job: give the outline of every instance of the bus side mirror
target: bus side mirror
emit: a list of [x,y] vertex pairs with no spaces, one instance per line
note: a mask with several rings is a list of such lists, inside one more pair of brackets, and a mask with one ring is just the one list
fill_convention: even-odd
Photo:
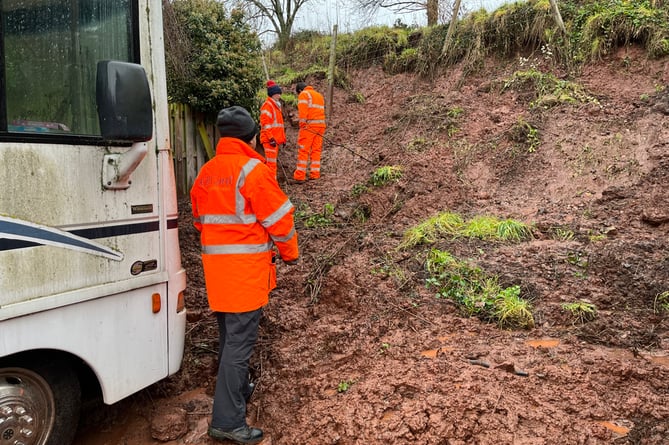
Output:
[[153,115],[150,89],[146,73],[141,65],[117,61],[100,61],[97,65],[96,94],[99,122],[102,136],[104,140],[134,142],[148,141],[152,138],[153,124]]

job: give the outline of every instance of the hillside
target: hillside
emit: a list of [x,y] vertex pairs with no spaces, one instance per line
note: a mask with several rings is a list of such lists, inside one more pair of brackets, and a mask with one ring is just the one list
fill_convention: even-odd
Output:
[[[574,103],[550,92],[537,96],[536,84],[510,81],[515,71],[528,71],[527,63],[489,60],[479,72],[465,76],[456,68],[431,82],[406,74],[390,76],[375,67],[349,74],[353,91],[336,90],[324,152],[322,179],[299,185],[287,179],[294,169],[296,128],[289,129],[290,146],[280,154],[279,182],[295,204],[302,257],[299,266],[278,265],[279,284],[261,322],[261,337],[253,359],[253,376],[259,388],[249,406],[249,422],[266,430],[265,444],[663,444],[669,434],[669,148],[669,59],[648,60],[643,52],[628,46],[602,62],[585,66],[571,82],[584,88]],[[191,224],[189,203],[183,200],[180,228],[183,262],[188,271],[189,324],[185,359],[182,372],[104,414],[108,426],[102,434],[96,419],[84,426],[77,445],[163,443],[150,435],[171,439],[170,444],[214,444],[205,435],[213,389],[217,339],[215,321],[208,312],[199,260],[199,240]],[[452,300],[435,297],[435,289],[426,286],[425,258],[431,247],[446,251],[494,276],[504,286],[520,285],[520,296],[530,302],[535,327],[525,329],[501,329],[497,324],[464,315]],[[440,236],[434,243],[398,249],[407,230],[441,212],[455,212],[466,218],[482,215],[519,220],[532,227],[532,239],[516,243]],[[383,166],[401,166],[402,178],[379,187],[368,183],[374,171]],[[596,317],[578,320],[563,305],[576,302],[592,304]],[[531,56],[529,61],[539,73],[552,69]],[[322,81],[311,79],[317,90],[326,91]]]

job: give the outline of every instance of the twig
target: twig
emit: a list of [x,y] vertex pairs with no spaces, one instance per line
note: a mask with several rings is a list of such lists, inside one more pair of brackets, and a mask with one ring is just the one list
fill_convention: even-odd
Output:
[[490,364],[484,361],[476,359],[470,359],[469,362],[470,364],[480,366],[485,368],[489,368],[490,366]]
[[493,407],[492,412],[494,414],[497,408],[499,402],[502,396],[503,391],[501,389],[499,393],[499,394],[495,403]]
[[311,272],[309,274],[307,278],[307,284],[305,287],[310,296],[311,301],[312,303],[317,301],[321,286],[322,276],[325,274],[326,270],[330,265],[330,260],[334,259],[343,249],[358,233],[355,233],[348,238],[336,249],[322,261],[320,261],[316,268]]
[[419,316],[402,307],[390,302],[389,305],[401,311],[405,312],[415,318],[425,322],[431,325],[435,326],[435,323],[429,320]]
[[218,354],[218,351],[214,350],[210,348],[199,345],[193,345],[194,348],[201,349],[201,350],[215,354]]
[[338,144],[333,142],[332,140],[318,132],[307,128],[306,131],[308,131],[314,134],[317,134],[322,136],[323,140],[329,143],[330,145],[335,146],[341,147],[348,151],[354,155],[370,163],[371,164],[375,164],[375,162],[371,160],[357,152],[342,144]]

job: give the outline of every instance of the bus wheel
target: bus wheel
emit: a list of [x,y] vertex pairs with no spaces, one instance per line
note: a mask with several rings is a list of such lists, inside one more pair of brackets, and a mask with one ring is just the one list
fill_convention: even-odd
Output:
[[63,361],[53,361],[43,357],[48,364],[25,363],[14,367],[0,367],[0,444],[51,445],[68,445],[72,442],[78,422],[81,396],[79,383],[72,369]]

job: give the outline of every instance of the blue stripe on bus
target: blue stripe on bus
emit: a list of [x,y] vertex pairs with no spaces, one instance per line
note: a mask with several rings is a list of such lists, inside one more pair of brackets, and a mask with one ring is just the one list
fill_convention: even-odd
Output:
[[[12,233],[18,235],[29,236],[33,238],[40,238],[46,241],[59,242],[82,247],[78,241],[55,233],[42,230],[34,227],[21,225],[6,221],[0,221],[0,251],[11,250],[39,246],[41,243],[21,240],[7,239],[2,237],[3,233]],[[118,236],[154,232],[159,230],[159,221],[131,224],[116,226],[108,226],[75,230],[68,232],[74,235],[89,239],[109,238]],[[175,229],[179,226],[177,219],[171,219],[167,221],[167,229]],[[86,245],[87,249],[93,246]]]

